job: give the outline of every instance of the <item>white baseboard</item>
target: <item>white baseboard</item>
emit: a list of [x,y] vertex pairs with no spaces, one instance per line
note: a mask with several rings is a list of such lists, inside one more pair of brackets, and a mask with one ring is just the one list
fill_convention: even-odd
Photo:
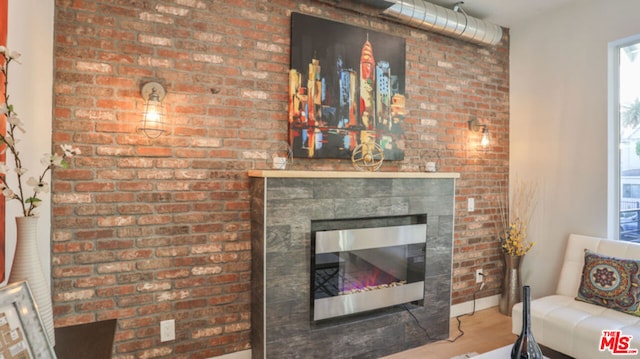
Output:
[[210,358],[207,359],[251,359],[251,350],[244,350],[246,351],[242,351],[224,355]]
[[[499,301],[500,295],[495,295],[493,296],[480,298],[476,300],[475,307],[475,311],[491,308],[499,305]],[[473,301],[456,304],[451,306],[450,315],[451,318],[464,314],[473,312]]]

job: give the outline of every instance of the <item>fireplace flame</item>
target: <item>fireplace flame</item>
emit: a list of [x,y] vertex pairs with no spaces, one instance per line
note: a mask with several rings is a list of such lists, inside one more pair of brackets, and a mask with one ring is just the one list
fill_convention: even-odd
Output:
[[390,286],[396,286],[402,284],[406,284],[406,282],[368,263],[365,266],[364,263],[360,263],[359,269],[350,271],[346,274],[341,289],[338,294],[341,295],[357,293],[363,292],[367,292],[372,290],[386,288]]
[[386,284],[373,285],[369,285],[359,288],[353,288],[348,290],[344,290],[339,292],[339,295],[346,295],[359,293],[368,292],[376,290],[381,289],[392,287],[397,287],[408,283],[404,280],[401,281],[397,281]]

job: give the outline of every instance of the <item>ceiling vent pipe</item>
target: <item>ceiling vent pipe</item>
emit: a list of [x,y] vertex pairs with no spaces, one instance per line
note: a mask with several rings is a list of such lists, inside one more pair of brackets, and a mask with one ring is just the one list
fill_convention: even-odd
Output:
[[392,5],[382,12],[382,15],[397,20],[398,22],[422,29],[439,33],[448,36],[483,45],[495,45],[502,39],[502,29],[500,26],[469,16],[460,8],[458,2],[456,8],[461,11],[456,11],[432,4],[422,0],[391,0]]

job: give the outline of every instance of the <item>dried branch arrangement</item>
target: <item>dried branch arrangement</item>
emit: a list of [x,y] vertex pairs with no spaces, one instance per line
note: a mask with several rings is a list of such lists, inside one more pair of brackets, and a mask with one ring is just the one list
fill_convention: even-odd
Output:
[[532,248],[535,243],[527,241],[527,228],[536,205],[536,196],[538,189],[537,182],[515,179],[509,198],[505,198],[506,196],[501,195],[499,206],[501,226],[499,233],[503,251],[508,255],[519,256],[523,256]]

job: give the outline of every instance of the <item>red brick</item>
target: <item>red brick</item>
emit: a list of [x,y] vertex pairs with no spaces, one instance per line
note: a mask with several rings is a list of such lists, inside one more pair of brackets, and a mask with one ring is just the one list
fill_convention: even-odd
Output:
[[107,300],[102,300],[86,302],[79,303],[76,307],[77,312],[93,312],[105,310],[114,308],[115,304],[114,300],[110,299],[105,299]]
[[151,339],[141,340],[131,341],[120,345],[116,345],[115,349],[117,353],[125,353],[137,351],[144,349],[150,348],[154,345],[154,341]]
[[113,203],[122,202],[132,202],[134,199],[134,194],[130,193],[124,193],[112,192],[114,193],[104,194],[100,194],[96,195],[96,201],[99,202],[104,203],[115,202]]
[[163,157],[165,157],[170,156],[172,152],[171,148],[156,148],[140,147],[142,148],[138,148],[137,154],[141,156]]
[[119,251],[118,255],[117,256],[119,260],[131,260],[151,258],[153,254],[153,251],[149,249],[135,249],[131,250]]
[[115,183],[103,183],[93,182],[91,183],[78,183],[75,188],[76,191],[81,192],[112,192],[115,188]]
[[68,277],[85,276],[93,273],[93,268],[89,266],[75,266],[77,267],[65,268],[59,267],[54,269],[54,275],[58,277]]
[[57,327],[63,327],[94,322],[96,318],[95,314],[89,313],[81,314],[69,316],[59,317],[54,317],[54,325],[57,329]]

